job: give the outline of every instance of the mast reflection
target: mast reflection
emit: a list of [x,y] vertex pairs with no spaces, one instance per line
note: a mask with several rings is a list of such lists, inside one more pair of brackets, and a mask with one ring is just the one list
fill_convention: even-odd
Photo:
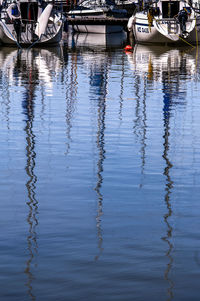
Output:
[[108,64],[107,60],[99,65],[94,65],[91,71],[90,80],[90,84],[92,88],[92,94],[95,95],[95,101],[97,95],[97,134],[96,143],[98,151],[97,174],[97,181],[95,189],[97,193],[98,201],[97,207],[96,224],[97,231],[98,243],[99,254],[95,256],[95,260],[98,260],[101,255],[103,251],[103,247],[102,246],[103,242],[103,238],[101,222],[101,218],[103,214],[103,195],[101,189],[103,182],[103,167],[105,156],[106,151],[105,150],[105,131],[106,101],[107,90],[108,74]]
[[147,84],[145,79],[144,82],[144,86],[142,98],[142,102],[139,94],[141,82],[139,76],[136,76],[135,81],[135,86],[136,102],[135,113],[136,119],[135,117],[133,129],[134,133],[140,142],[141,146],[140,148],[141,166],[141,173],[140,188],[144,187],[143,186],[144,170],[145,166],[146,152],[146,131],[147,126],[146,122],[147,118],[146,113],[146,86]]
[[[34,172],[35,168],[35,160],[36,156],[35,147],[35,136],[33,132],[34,112],[35,83],[38,77],[36,71],[32,68],[33,66],[34,56],[31,56],[31,61],[29,56],[29,63],[26,67],[26,74],[28,74],[28,77],[26,81],[26,91],[25,91],[22,104],[23,108],[23,112],[25,116],[25,121],[26,125],[24,130],[26,134],[26,154],[27,158],[26,165],[25,169],[27,174],[28,179],[26,184],[27,192],[27,204],[29,212],[28,211],[27,221],[29,226],[27,240],[27,245],[29,256],[28,260],[26,261],[26,265],[25,272],[27,276],[27,280],[26,285],[28,289],[28,294],[32,301],[36,299],[33,292],[32,282],[34,278],[32,271],[32,266],[38,249],[36,228],[38,224],[38,217],[37,219],[38,211],[38,203],[35,190],[36,189],[37,177]],[[19,53],[18,60],[19,67],[17,64],[15,68],[19,68],[18,71],[20,71],[21,67],[20,63],[22,59]],[[24,65],[26,62],[24,59]]]
[[[69,78],[69,82],[70,83],[66,82],[66,88],[67,86],[66,93],[66,111],[65,115],[66,123],[66,140],[67,138],[66,145],[66,150],[65,154],[67,155],[68,154],[70,149],[71,135],[72,122],[73,114],[75,110],[76,99],[77,95],[78,84],[77,77],[77,53],[72,53],[72,57],[71,66],[70,75],[67,74],[66,79],[68,80]],[[68,68],[65,69],[68,70]]]
[[[0,78],[0,82],[1,98],[2,98],[0,103],[1,107],[1,110],[5,119],[8,131],[9,129],[10,131],[10,115],[11,107],[10,92],[9,85],[10,87],[9,77],[8,79],[9,75],[10,66],[9,65],[13,62],[10,62],[10,52],[12,51],[2,51],[1,49],[0,54],[0,61],[1,65]],[[15,51],[16,53],[18,52],[16,51]]]
[[122,73],[121,77],[120,90],[120,97],[119,95],[120,101],[119,116],[120,121],[122,121],[122,117],[123,101],[124,85],[125,68],[125,57],[126,56],[122,55]]
[[170,218],[173,212],[172,209],[170,195],[172,191],[173,187],[173,182],[170,175],[170,171],[173,166],[170,160],[168,155],[169,149],[170,123],[170,112],[172,101],[171,85],[169,81],[169,74],[163,72],[163,84],[164,100],[163,98],[164,104],[163,110],[164,130],[164,134],[163,136],[164,140],[163,147],[164,145],[163,156],[162,156],[165,161],[165,167],[163,173],[166,179],[165,190],[165,194],[164,198],[166,206],[166,212],[164,216],[164,221],[166,225],[167,229],[166,235],[162,239],[167,243],[168,247],[166,254],[168,261],[165,271],[164,276],[165,279],[169,284],[167,292],[168,292],[168,296],[167,300],[169,301],[173,299],[173,292],[174,284],[169,275],[172,268],[173,262],[172,252],[173,250],[173,245],[171,241],[172,239],[173,229],[170,223]]

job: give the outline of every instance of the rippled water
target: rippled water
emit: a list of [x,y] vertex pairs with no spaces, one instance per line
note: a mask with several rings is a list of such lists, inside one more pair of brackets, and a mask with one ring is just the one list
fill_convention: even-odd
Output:
[[136,46],[133,53],[123,51],[123,42],[127,38],[116,35],[107,40],[102,36],[79,35],[71,37],[60,47],[52,49],[35,49],[18,51],[13,48],[0,48],[0,187],[0,299],[6,301],[30,300],[43,301],[57,300],[61,301],[160,300],[199,300],[200,258],[200,204],[199,200],[200,184],[200,83],[199,50],[195,48],[177,48]]

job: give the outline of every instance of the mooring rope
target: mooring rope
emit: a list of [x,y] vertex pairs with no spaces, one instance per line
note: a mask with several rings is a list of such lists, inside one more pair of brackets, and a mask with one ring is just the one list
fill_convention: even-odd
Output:
[[[180,41],[181,40],[193,48],[197,47],[193,45],[187,41],[179,35],[175,33],[173,34],[176,35],[178,38],[179,36]],[[158,20],[154,18],[154,20],[157,22],[162,20]],[[164,25],[166,28],[165,24],[161,24]],[[160,24],[159,23],[159,25],[160,25]],[[173,41],[173,40],[172,39],[172,41]]]
[[34,45],[40,41],[40,38],[37,39],[37,40],[30,45],[27,49],[28,50],[34,46]]

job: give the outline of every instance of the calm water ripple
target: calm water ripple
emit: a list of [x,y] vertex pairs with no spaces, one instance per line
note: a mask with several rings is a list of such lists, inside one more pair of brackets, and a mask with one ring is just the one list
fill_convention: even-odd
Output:
[[0,186],[0,227],[0,299],[6,301],[30,300],[41,301],[61,301],[162,300],[199,300],[200,258],[200,206],[199,202],[200,180],[199,172],[200,168],[200,105],[199,101],[200,83],[199,50],[195,48],[174,48],[136,45],[133,52],[124,52],[123,45],[127,37],[123,35],[98,36],[80,35],[66,37],[62,46],[48,49],[17,50],[13,48],[0,48],[0,71]]

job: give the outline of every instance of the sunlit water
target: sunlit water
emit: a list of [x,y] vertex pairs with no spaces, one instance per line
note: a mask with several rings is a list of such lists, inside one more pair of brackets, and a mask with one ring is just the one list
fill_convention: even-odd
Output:
[[0,55],[0,201],[0,300],[7,301],[29,300],[44,301],[96,301],[199,300],[200,262],[200,130],[200,73],[198,48],[178,48],[136,46],[132,54],[124,52],[121,36],[106,41],[104,37],[78,35],[69,39],[68,43],[53,49],[37,49],[18,51],[13,48],[0,48]]

